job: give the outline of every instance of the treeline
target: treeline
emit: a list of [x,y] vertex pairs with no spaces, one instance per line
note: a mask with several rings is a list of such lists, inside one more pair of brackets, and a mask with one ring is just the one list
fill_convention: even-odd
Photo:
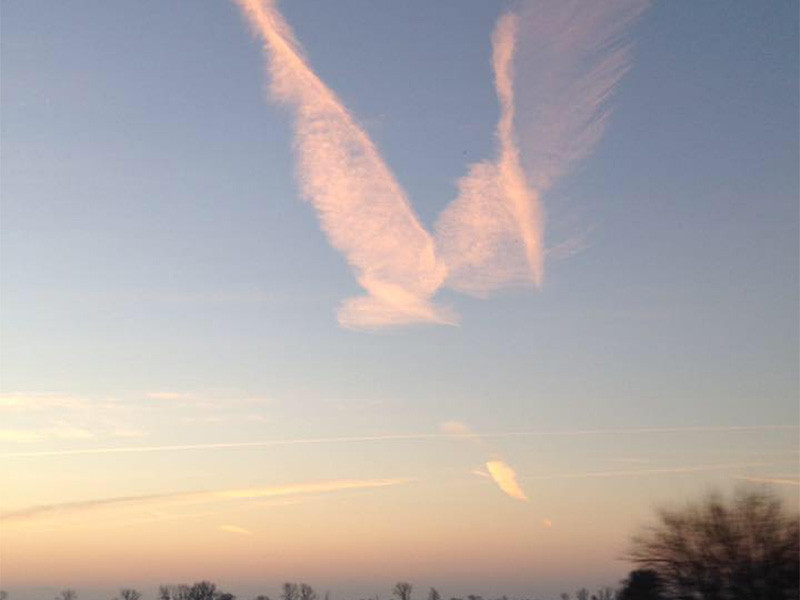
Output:
[[[192,584],[160,585],[156,600],[240,600],[236,595],[219,589],[212,581],[203,581]],[[311,585],[304,583],[287,583],[283,584],[277,600],[332,600],[328,591],[321,596]],[[606,586],[591,594],[585,587],[574,592],[574,600],[631,600],[631,596],[625,596],[625,585],[619,591]],[[391,592],[391,600],[414,600],[413,594],[414,586],[407,582],[397,582]],[[113,600],[143,600],[143,595],[139,590],[124,587]],[[73,589],[63,589],[55,596],[54,600],[78,600],[78,593]],[[485,598],[480,595],[470,594],[463,597],[452,597],[448,600],[512,600],[506,595],[496,598]],[[445,600],[437,588],[430,588],[426,594],[427,600]],[[559,595],[559,600],[572,600],[573,596],[567,592]],[[273,600],[267,595],[255,595],[251,600]],[[10,600],[6,591],[0,591],[0,600]],[[381,600],[379,595],[369,598],[363,598],[359,600]],[[525,597],[513,600],[530,600]],[[633,575],[627,581],[633,579]]]
[[[787,510],[778,498],[764,491],[742,489],[730,498],[715,494],[679,509],[663,509],[658,512],[656,522],[634,537],[627,560],[637,566],[617,589],[606,587],[592,593],[586,589],[560,594],[560,600],[693,600],[800,600],[800,525],[796,509]],[[211,582],[204,581],[189,585],[166,585],[159,588],[158,600],[238,600],[233,594],[220,590]],[[284,583],[278,600],[330,600],[327,592],[322,599],[309,584]],[[399,581],[391,591],[392,600],[412,600],[413,585]],[[123,589],[114,600],[142,600],[142,593],[133,589]],[[54,600],[78,600],[74,589],[65,589]],[[432,587],[426,594],[428,600],[444,600],[439,591]],[[469,595],[449,600],[485,600],[479,595]],[[271,600],[267,595],[259,595],[252,600]],[[0,591],[0,600],[7,600],[7,594]],[[491,600],[510,600],[503,597]],[[376,597],[364,600],[381,600]]]

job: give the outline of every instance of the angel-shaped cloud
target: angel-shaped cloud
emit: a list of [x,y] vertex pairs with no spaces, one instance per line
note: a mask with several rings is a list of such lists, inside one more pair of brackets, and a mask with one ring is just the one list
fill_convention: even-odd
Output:
[[[264,46],[273,97],[293,110],[298,176],[302,193],[313,205],[331,245],[343,254],[367,295],[346,300],[339,309],[339,322],[346,327],[374,328],[424,322],[454,324],[458,319],[451,310],[433,303],[433,296],[443,285],[482,297],[503,286],[521,283],[541,284],[544,273],[544,213],[540,197],[579,159],[588,154],[599,139],[608,113],[608,98],[629,64],[628,48],[621,40],[626,27],[642,10],[645,0],[611,0],[589,3],[573,0],[534,0],[500,17],[492,37],[492,61],[500,109],[496,131],[497,158],[471,165],[458,186],[460,195],[444,210],[437,223],[435,238],[422,226],[407,197],[366,132],[357,123],[333,91],[313,72],[292,32],[272,0],[236,0]],[[518,88],[526,95],[526,114],[516,112],[515,94]]]

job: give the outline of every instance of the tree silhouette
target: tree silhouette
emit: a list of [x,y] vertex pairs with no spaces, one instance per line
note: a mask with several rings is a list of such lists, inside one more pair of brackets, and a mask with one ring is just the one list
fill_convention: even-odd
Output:
[[282,587],[281,600],[299,600],[299,589],[296,583],[285,582]]
[[789,515],[778,499],[763,492],[740,490],[732,499],[726,500],[716,493],[697,504],[691,504],[680,510],[661,510],[658,515],[658,522],[634,539],[630,556],[633,562],[657,573],[664,585],[666,596],[689,600],[797,600],[800,575],[800,531],[797,515]]
[[125,588],[120,590],[119,600],[141,600],[142,595],[138,590],[127,588]]
[[56,596],[56,600],[77,600],[77,594],[75,590],[67,588],[69,589],[64,589],[59,592]]
[[664,600],[663,585],[657,571],[650,569],[641,569],[632,571],[626,579],[622,583],[623,587],[620,592],[617,600]]
[[441,595],[436,588],[431,587],[428,596],[428,600],[441,600]]
[[592,595],[592,600],[615,600],[616,596],[614,589],[607,587],[603,587],[597,591],[597,593]]
[[305,583],[301,583],[299,587],[299,600],[317,600],[318,597],[317,594],[311,586]]
[[410,583],[404,582],[399,582],[395,584],[392,593],[396,598],[398,600],[410,600],[413,587]]
[[188,592],[188,598],[185,600],[216,600],[217,593],[215,584],[208,581],[201,581],[192,585]]

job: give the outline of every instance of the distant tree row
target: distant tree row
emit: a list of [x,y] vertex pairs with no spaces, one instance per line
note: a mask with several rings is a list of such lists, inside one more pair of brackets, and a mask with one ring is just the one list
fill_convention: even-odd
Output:
[[[728,501],[718,495],[708,496],[704,501],[676,510],[660,510],[656,523],[634,538],[628,559],[640,568],[630,573],[617,591],[607,586],[592,594],[586,588],[575,591],[574,600],[800,600],[800,523],[795,512],[790,513],[777,498],[761,491],[741,491]],[[158,600],[237,600],[234,595],[220,590],[211,582],[204,581],[189,585],[164,585],[159,588]],[[283,583],[280,600],[320,600],[316,591],[307,583]],[[392,590],[393,600],[412,600],[413,585],[399,581]],[[142,600],[142,594],[135,589],[122,589],[115,600]],[[77,600],[76,591],[65,588],[54,600]],[[438,590],[431,587],[426,600],[443,600]],[[480,595],[468,595],[465,600],[484,600]],[[571,594],[563,593],[560,600],[573,600]],[[270,600],[269,596],[259,595],[253,600]],[[7,600],[7,593],[0,590],[0,600]],[[330,600],[327,592],[323,600]]]

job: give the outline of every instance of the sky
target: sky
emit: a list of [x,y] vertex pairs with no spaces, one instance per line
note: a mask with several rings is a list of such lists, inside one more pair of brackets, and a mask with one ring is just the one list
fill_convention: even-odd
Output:
[[85,600],[107,598],[123,585],[154,593],[156,585],[210,579],[242,596],[275,592],[283,580],[304,580],[340,598],[386,594],[398,579],[414,582],[417,596],[434,584],[448,597],[473,593],[547,598],[563,590],[614,584],[631,568],[623,559],[631,535],[651,520],[655,509],[744,485],[764,487],[798,506],[798,312],[798,2],[515,2],[221,1],[55,2],[3,1],[0,23],[1,212],[0,585],[22,600],[73,586]]

